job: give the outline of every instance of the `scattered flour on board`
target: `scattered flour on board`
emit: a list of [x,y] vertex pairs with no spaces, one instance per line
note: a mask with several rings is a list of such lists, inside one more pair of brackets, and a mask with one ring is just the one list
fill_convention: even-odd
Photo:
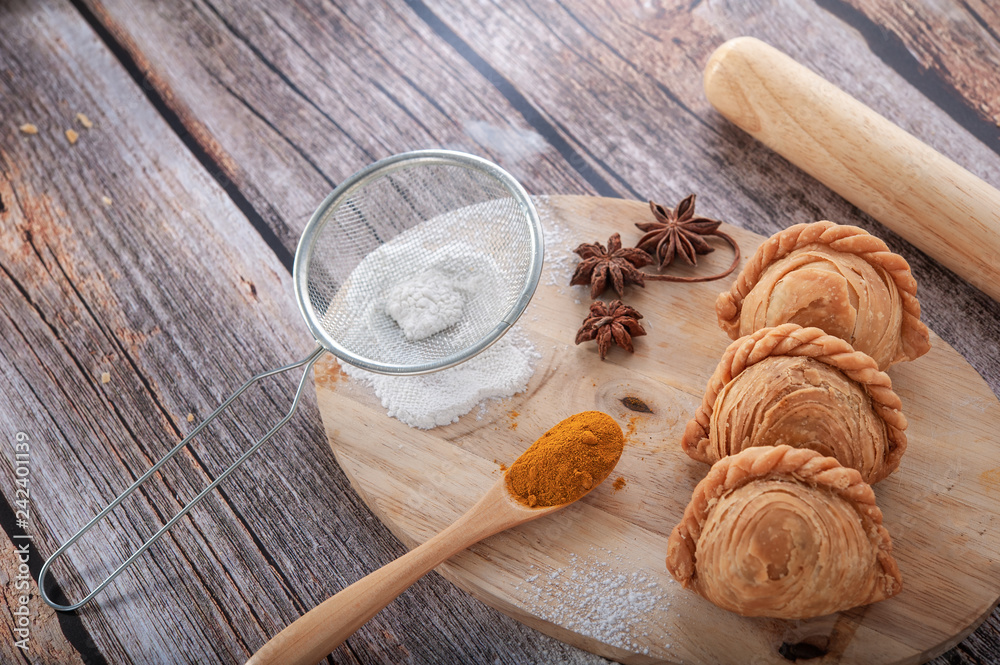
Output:
[[654,644],[660,649],[669,649],[671,640],[663,625],[656,622],[656,616],[670,607],[669,596],[660,585],[664,577],[638,570],[628,572],[618,571],[608,558],[609,552],[605,551],[603,556],[592,555],[582,558],[570,553],[568,567],[528,576],[516,589],[523,596],[528,610],[536,616],[611,646],[646,655],[650,653],[649,647]]
[[572,230],[559,220],[548,196],[534,196],[532,199],[542,225],[545,244],[545,252],[543,272],[541,283],[562,288],[569,287],[569,283],[578,262],[578,257],[571,251],[580,243],[574,239]]

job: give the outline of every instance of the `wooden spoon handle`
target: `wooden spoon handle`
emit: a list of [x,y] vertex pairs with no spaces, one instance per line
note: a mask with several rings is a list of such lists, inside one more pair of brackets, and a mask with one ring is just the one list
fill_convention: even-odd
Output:
[[421,577],[456,552],[468,545],[458,532],[458,538],[446,531],[342,590],[311,610],[288,626],[268,642],[248,661],[248,665],[314,665],[335,649],[365,623]]
[[311,610],[281,631],[250,658],[246,665],[314,665],[340,645],[365,623],[426,573],[456,553],[487,537],[512,526],[532,520],[558,510],[561,506],[530,510],[516,507],[506,495],[506,488],[502,478],[466,513],[446,529],[411,551],[344,589]]
[[721,114],[996,300],[1000,300],[1000,192],[783,53],[754,38],[742,37],[727,41],[714,52],[705,68],[704,84],[707,97]]
[[335,649],[378,612],[431,569],[446,559],[452,552],[442,548],[440,541],[431,540],[344,589],[311,610],[288,626],[268,642],[248,661],[248,665],[284,665],[289,664],[314,665]]

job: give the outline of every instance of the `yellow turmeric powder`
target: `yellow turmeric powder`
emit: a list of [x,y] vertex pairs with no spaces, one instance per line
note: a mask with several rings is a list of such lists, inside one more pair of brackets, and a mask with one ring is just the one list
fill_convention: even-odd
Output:
[[518,457],[506,472],[506,484],[509,492],[519,501],[531,507],[555,506],[575,501],[601,482],[612,472],[620,457],[623,449],[624,437],[620,426],[607,414],[595,410],[574,415],[555,425]]

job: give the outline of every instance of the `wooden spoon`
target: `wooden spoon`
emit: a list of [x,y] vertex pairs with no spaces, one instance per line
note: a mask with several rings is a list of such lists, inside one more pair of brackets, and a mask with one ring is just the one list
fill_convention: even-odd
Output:
[[[250,658],[247,665],[314,665],[335,649],[372,617],[425,574],[456,553],[493,534],[552,513],[572,503],[532,508],[520,502],[508,491],[505,473],[478,502],[452,525],[413,550],[339,592],[298,619],[275,636]],[[604,476],[593,478],[593,487],[597,487],[614,470],[612,464]]]

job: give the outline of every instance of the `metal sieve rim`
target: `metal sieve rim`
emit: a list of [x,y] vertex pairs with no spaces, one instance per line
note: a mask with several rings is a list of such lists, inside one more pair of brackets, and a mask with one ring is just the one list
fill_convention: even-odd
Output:
[[[359,368],[382,374],[405,375],[426,374],[456,365],[487,349],[509,330],[526,308],[538,285],[543,263],[544,245],[540,219],[526,191],[509,173],[489,160],[470,154],[448,150],[429,149],[412,151],[391,156],[378,161],[352,175],[327,196],[310,218],[299,240],[293,264],[293,280],[297,303],[308,327],[315,339],[327,350],[339,359]],[[527,218],[531,244],[530,262],[526,280],[516,300],[504,315],[496,327],[475,344],[464,350],[431,363],[404,365],[377,362],[349,351],[330,336],[320,323],[320,315],[314,309],[308,296],[308,274],[316,239],[341,203],[354,192],[376,178],[396,170],[417,165],[454,165],[481,172],[497,180],[508,190]]]

